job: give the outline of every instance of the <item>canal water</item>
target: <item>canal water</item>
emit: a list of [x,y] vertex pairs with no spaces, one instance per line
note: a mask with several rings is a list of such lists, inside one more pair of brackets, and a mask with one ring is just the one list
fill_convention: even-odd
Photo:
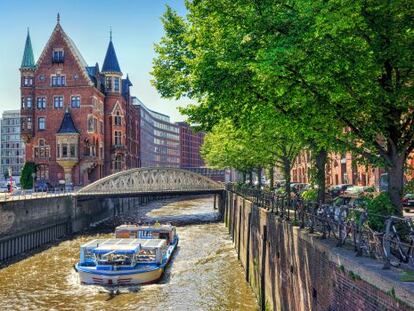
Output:
[[[170,265],[161,280],[155,284],[131,287],[107,288],[88,285],[80,285],[78,277],[73,267],[78,258],[80,245],[90,239],[111,237],[111,234],[92,234],[80,236],[71,240],[64,241],[40,253],[0,270],[0,310],[257,310],[257,302],[251,290],[247,284],[227,230],[222,223],[205,223],[217,217],[212,211],[213,202],[212,198],[195,198],[175,202],[169,201],[160,201],[151,203],[141,209],[141,216],[148,220],[170,220],[187,222],[187,225],[178,227],[177,231],[180,237],[179,246]],[[137,211],[130,211],[132,216],[136,215]],[[188,219],[197,223],[190,225]]]

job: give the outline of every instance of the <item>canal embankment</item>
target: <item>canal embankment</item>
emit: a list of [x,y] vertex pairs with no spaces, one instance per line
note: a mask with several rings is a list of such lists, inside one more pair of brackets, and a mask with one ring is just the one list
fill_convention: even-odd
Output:
[[43,251],[0,269],[0,310],[14,310],[184,310],[235,310],[248,311],[257,310],[257,302],[251,288],[246,282],[242,267],[238,260],[231,238],[222,222],[213,222],[201,223],[210,213],[210,219],[218,218],[218,211],[213,210],[213,197],[194,197],[177,199],[154,201],[139,208],[124,206],[123,215],[130,217],[144,217],[149,222],[161,221],[163,217],[171,216],[182,219],[200,217],[200,223],[176,227],[180,239],[177,251],[162,278],[157,283],[143,286],[130,286],[114,288],[81,285],[73,266],[79,259],[79,245],[94,239],[112,238],[114,234],[92,231],[78,234],[62,241]]
[[341,248],[336,248],[334,242],[328,239],[321,239],[320,235],[310,233],[266,210],[257,206],[252,202],[230,191],[227,194],[224,215],[224,220],[228,229],[246,275],[246,279],[250,284],[258,299],[262,310],[404,310],[413,310],[414,304],[414,287],[412,282],[402,282],[400,273],[394,269],[388,270],[382,270],[383,264],[370,258],[356,257],[354,252]]
[[125,213],[130,210],[135,210],[140,206],[144,206],[153,201],[164,197],[153,197],[147,196],[132,198],[114,198],[79,200],[75,196],[69,195],[63,195],[61,196],[55,196],[6,201],[0,201],[0,266],[13,262],[51,245],[56,241],[67,238],[80,233],[90,228],[91,224],[98,224],[106,220],[111,219]]

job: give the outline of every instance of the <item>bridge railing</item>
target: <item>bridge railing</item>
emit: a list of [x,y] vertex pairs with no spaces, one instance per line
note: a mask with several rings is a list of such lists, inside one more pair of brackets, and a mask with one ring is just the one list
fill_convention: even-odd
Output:
[[[395,266],[403,265],[410,269],[414,269],[414,225],[411,218],[405,218],[393,216],[386,216],[370,213],[362,208],[357,208],[348,205],[336,206],[332,204],[319,204],[318,202],[306,201],[296,197],[281,196],[269,191],[265,191],[237,184],[226,184],[226,190],[233,192],[251,201],[257,206],[265,209],[283,219],[303,229],[307,229],[311,233],[318,233],[323,239],[328,238],[336,239],[336,247],[347,247],[353,249],[356,255],[369,257],[382,261],[385,269]],[[374,218],[384,224],[384,231],[376,231],[370,227],[369,220]]]
[[60,190],[59,190],[55,189],[57,190],[42,191],[36,192],[32,190],[14,190],[11,194],[10,192],[6,192],[0,193],[0,202],[16,201],[21,200],[37,199],[42,198],[54,197],[69,196],[73,195],[74,191]]

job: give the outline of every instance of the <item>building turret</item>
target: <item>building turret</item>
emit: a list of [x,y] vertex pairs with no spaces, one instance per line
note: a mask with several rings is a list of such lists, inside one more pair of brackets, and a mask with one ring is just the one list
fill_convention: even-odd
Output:
[[33,71],[36,67],[34,59],[33,51],[31,41],[29,30],[28,28],[27,32],[27,36],[26,39],[24,52],[22,61],[20,69],[23,70],[28,70]]
[[56,134],[56,141],[57,149],[56,160],[58,164],[62,167],[64,171],[65,181],[66,184],[72,184],[72,170],[75,165],[79,162],[79,132],[76,128],[73,120],[69,111],[66,110],[59,129]]
[[30,35],[28,28],[22,62],[20,67],[21,79],[21,134],[23,139],[26,143],[30,141],[33,135],[33,123],[34,111],[33,107],[34,103],[33,97],[34,81],[34,73],[36,69]]
[[121,94],[122,88],[121,82],[122,74],[117,58],[116,54],[112,40],[112,30],[110,33],[110,40],[105,57],[101,71],[105,78],[105,93],[117,93]]

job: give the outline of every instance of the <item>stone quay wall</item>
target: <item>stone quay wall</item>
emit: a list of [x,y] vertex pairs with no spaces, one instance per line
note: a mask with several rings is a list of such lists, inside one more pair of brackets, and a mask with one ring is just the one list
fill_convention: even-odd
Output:
[[280,219],[276,215],[256,206],[250,201],[232,192],[228,192],[224,212],[224,220],[234,243],[240,262],[244,269],[248,281],[256,294],[261,310],[285,310],[289,311],[300,310],[373,310],[413,310],[414,302],[414,288],[413,283],[405,283],[400,281],[395,271],[387,270],[382,270],[382,263],[366,258],[356,257],[352,251],[335,247],[334,241],[321,238]]
[[96,223],[114,215],[122,213],[124,209],[137,204],[144,204],[151,199],[147,197],[127,198],[113,198],[80,200],[74,196],[63,196],[35,198],[23,200],[4,201],[0,202],[0,266],[23,255],[71,234],[83,231],[88,228],[91,224]]

